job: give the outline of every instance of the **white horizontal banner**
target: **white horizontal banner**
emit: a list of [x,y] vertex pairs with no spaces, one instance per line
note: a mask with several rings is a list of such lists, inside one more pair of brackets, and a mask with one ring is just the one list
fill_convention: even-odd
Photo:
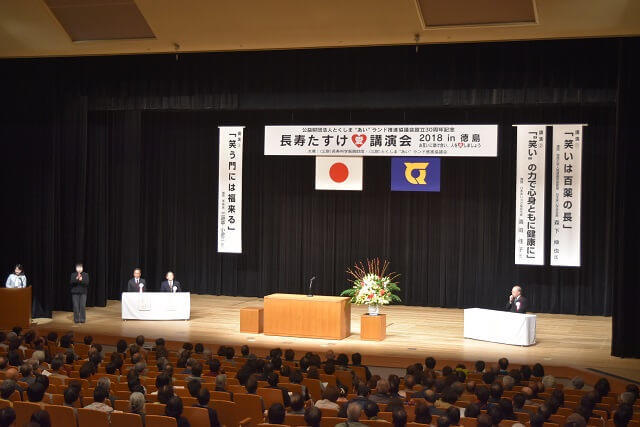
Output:
[[285,126],[265,126],[265,155],[304,156],[424,156],[454,157],[497,157],[497,143],[498,125],[319,125]]

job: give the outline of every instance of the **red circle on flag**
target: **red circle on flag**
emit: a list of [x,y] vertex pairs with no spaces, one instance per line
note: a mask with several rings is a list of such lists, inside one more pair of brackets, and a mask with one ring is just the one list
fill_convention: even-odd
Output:
[[330,167],[329,174],[330,178],[334,181],[338,183],[344,182],[348,178],[349,172],[349,168],[343,163],[339,162],[334,164]]

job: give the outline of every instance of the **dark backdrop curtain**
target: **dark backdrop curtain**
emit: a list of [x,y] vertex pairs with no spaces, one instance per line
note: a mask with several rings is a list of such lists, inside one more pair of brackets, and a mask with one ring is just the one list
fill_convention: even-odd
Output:
[[[23,262],[35,291],[37,315],[50,315],[52,309],[70,309],[67,280],[76,260],[83,260],[92,280],[88,305],[105,305],[108,298],[118,298],[135,266],[141,266],[151,288],[158,287],[164,273],[172,268],[187,289],[197,293],[260,296],[273,292],[303,292],[310,275],[318,276],[316,293],[336,294],[346,286],[344,270],[355,261],[377,256],[391,260],[393,269],[401,273],[402,298],[406,304],[451,307],[500,307],[513,283],[522,283],[535,311],[594,315],[627,315],[633,312],[620,298],[631,285],[637,257],[636,245],[619,240],[639,231],[629,215],[637,205],[630,186],[622,186],[633,173],[626,155],[636,125],[629,112],[630,99],[623,106],[620,84],[637,85],[637,73],[626,72],[637,38],[535,42],[424,46],[416,53],[413,47],[181,55],[179,62],[171,55],[2,61],[0,75],[6,95],[0,110],[0,133],[4,159],[0,186],[5,204],[1,214],[4,233],[0,262],[9,271],[12,264]],[[263,157],[263,125],[307,123],[382,123],[496,123],[500,125],[498,158],[443,158],[442,192],[431,194],[389,192],[389,159],[365,158],[364,192],[314,192],[314,158]],[[576,123],[588,123],[583,161],[582,268],[523,267],[514,265],[515,123]],[[246,128],[243,210],[243,255],[216,253],[218,124],[244,124]],[[614,319],[614,337],[621,330],[621,317]]]

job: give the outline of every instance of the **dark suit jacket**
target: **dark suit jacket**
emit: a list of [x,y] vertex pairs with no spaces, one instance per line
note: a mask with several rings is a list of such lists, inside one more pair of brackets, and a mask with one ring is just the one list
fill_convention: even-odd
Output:
[[[136,278],[131,278],[128,282],[128,292],[139,292],[139,284],[136,284],[135,279]],[[146,283],[145,279],[141,278],[140,279],[139,278],[140,282],[141,283],[145,285],[141,290],[146,291]]]
[[84,272],[81,273],[82,280],[81,281],[77,279],[77,272],[73,272],[70,277],[71,291],[72,294],[87,294],[87,288],[89,284],[89,277],[88,273]]
[[[526,313],[528,307],[527,300],[524,296],[521,295],[516,299],[512,302],[508,302],[506,306],[506,310],[508,311],[520,313]],[[520,306],[518,310],[517,306],[516,301],[520,303]]]
[[[169,281],[166,280],[161,283],[161,291],[164,292],[174,292],[169,284]],[[173,283],[174,286],[177,286],[177,292],[181,292],[181,286],[179,281],[174,280]]]

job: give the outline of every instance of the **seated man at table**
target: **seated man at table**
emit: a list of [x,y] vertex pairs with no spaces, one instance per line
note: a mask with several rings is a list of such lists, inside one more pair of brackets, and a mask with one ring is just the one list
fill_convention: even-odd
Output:
[[505,308],[507,311],[519,313],[526,313],[528,307],[527,303],[527,299],[522,295],[522,288],[517,285],[512,288],[511,294]]
[[129,279],[127,287],[129,292],[142,292],[146,290],[145,288],[146,284],[145,279],[141,278],[141,268],[135,268],[133,272],[133,278]]
[[180,282],[174,280],[174,273],[170,270],[166,275],[166,280],[161,283],[161,291],[164,292],[181,292],[181,287]]

